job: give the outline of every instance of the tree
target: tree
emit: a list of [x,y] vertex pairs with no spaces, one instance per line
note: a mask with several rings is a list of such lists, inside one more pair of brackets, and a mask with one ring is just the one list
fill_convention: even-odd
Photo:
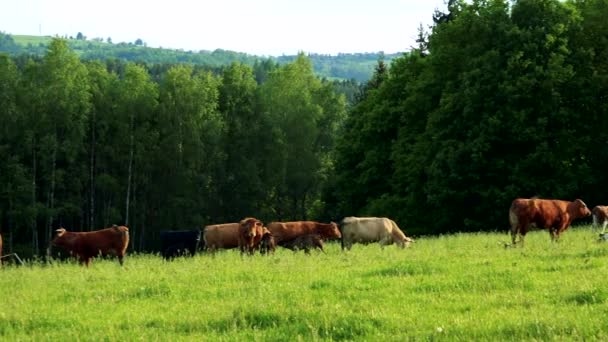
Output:
[[153,184],[155,206],[163,209],[157,222],[169,227],[187,227],[200,226],[209,220],[211,204],[211,188],[202,185],[214,182],[213,176],[220,158],[218,153],[222,131],[222,120],[218,111],[218,79],[209,73],[195,74],[191,66],[173,66],[164,75],[160,85],[159,124],[159,151],[154,161],[155,178],[165,179],[165,182]]
[[[154,119],[157,112],[158,100],[158,89],[156,84],[152,82],[148,73],[143,67],[129,62],[125,67],[124,76],[117,84],[117,92],[114,135],[119,138],[114,140],[116,156],[114,162],[117,163],[115,170],[120,170],[120,183],[123,187],[124,211],[122,216],[124,224],[130,227],[134,236],[141,228],[140,247],[142,246],[146,223],[156,218],[158,208],[149,207],[147,200],[147,186],[153,181],[150,177],[152,172],[154,156],[158,150],[158,128]],[[133,236],[133,245],[136,245],[136,238]],[[134,208],[140,209],[133,214]]]
[[327,116],[334,115],[338,119],[346,108],[343,96],[332,98],[327,96],[327,88],[314,76],[310,61],[302,53],[293,63],[283,66],[273,73],[261,88],[261,96],[262,108],[269,117],[274,128],[272,135],[274,142],[274,151],[270,154],[274,172],[271,190],[273,194],[275,206],[275,215],[281,218],[304,219],[310,216],[306,209],[310,204],[317,200],[320,192],[321,171],[323,167],[324,150],[333,139],[333,130],[326,136],[330,141],[322,139],[322,124]]

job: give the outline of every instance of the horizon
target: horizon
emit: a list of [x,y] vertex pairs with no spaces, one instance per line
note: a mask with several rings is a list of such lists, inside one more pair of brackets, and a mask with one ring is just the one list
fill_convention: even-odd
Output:
[[325,2],[321,0],[299,1],[259,0],[253,3],[240,0],[229,0],[218,3],[202,4],[188,0],[176,0],[166,7],[160,6],[150,7],[148,3],[141,1],[120,2],[116,0],[84,4],[73,0],[58,0],[52,3],[41,0],[23,0],[6,4],[0,14],[1,32],[13,35],[75,37],[80,32],[89,40],[111,38],[114,44],[134,42],[140,38],[149,48],[162,48],[195,52],[221,50],[233,51],[259,56],[291,56],[299,53],[335,56],[339,54],[376,53],[394,54],[407,51],[414,45],[420,24],[427,30],[432,23],[432,15],[436,9],[444,10],[444,0],[380,0],[372,4],[362,0]]

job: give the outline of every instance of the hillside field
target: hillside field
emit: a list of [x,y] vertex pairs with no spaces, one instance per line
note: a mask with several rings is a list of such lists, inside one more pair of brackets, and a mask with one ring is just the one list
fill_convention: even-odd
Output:
[[122,269],[115,260],[95,260],[88,270],[75,263],[33,264],[22,267],[8,266],[0,270],[0,341],[27,340],[106,340],[111,341],[150,340],[261,340],[265,341],[358,340],[393,341],[416,340],[608,340],[608,291],[606,287],[608,243],[600,243],[590,226],[578,226],[567,231],[559,243],[551,243],[547,231],[530,232],[524,248],[505,248],[503,242],[510,238],[504,233],[456,234],[437,237],[421,237],[407,250],[391,246],[382,250],[378,245],[355,245],[350,252],[342,252],[338,243],[327,244],[326,254],[314,252],[309,256],[280,248],[274,256],[241,257],[235,250],[166,262],[156,255],[129,255]]

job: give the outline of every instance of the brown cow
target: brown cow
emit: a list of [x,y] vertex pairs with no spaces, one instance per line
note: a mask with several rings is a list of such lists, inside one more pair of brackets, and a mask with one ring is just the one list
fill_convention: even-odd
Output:
[[272,234],[267,228],[268,227],[264,227],[262,237],[259,244],[260,252],[262,254],[272,254],[275,252],[276,248],[276,242]]
[[77,256],[81,262],[89,266],[92,258],[98,255],[117,255],[120,265],[123,265],[125,253],[128,246],[129,238],[128,227],[113,225],[112,227],[100,230],[88,232],[70,232],[63,228],[56,229],[57,235],[52,241],[53,245],[63,248],[73,255]]
[[534,226],[541,229],[549,229],[552,241],[557,241],[559,237],[570,225],[574,219],[581,218],[591,215],[590,211],[582,200],[578,199],[572,202],[568,201],[547,199],[532,199],[518,198],[513,201],[509,211],[509,219],[511,226],[511,231],[512,243],[516,245],[516,236],[520,233],[520,242],[523,247],[525,234],[528,232],[529,227]]
[[223,224],[208,225],[204,227],[203,237],[207,251],[213,252],[218,249],[229,249],[238,247],[239,223],[227,223]]
[[245,219],[238,223],[231,223],[208,225],[204,227],[203,238],[207,251],[212,252],[218,249],[230,249],[239,247],[239,231],[241,224]]
[[329,223],[322,223],[311,221],[295,221],[293,222],[273,222],[268,225],[268,228],[279,245],[284,241],[290,241],[295,239],[300,236],[311,234],[316,234],[325,239],[341,238],[341,234],[337,224],[333,222]]
[[300,236],[293,240],[288,241],[284,241],[280,246],[296,251],[303,249],[306,254],[310,254],[310,250],[317,248],[321,250],[321,251],[325,253],[323,239],[319,235],[315,234],[309,234]]
[[602,232],[599,234],[604,234],[606,229],[606,227],[608,224],[608,206],[598,206],[600,205],[596,206],[592,209],[593,227],[594,228],[600,225],[602,225]]
[[263,236],[263,223],[259,220],[250,217],[244,219],[239,222],[238,238],[238,242],[239,248],[242,254],[246,252],[253,256],[255,250]]

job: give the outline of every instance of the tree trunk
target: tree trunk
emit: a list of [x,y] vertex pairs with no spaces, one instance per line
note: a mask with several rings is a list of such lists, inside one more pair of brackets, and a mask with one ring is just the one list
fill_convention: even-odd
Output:
[[134,135],[133,128],[134,120],[134,116],[132,113],[131,118],[131,123],[130,128],[131,126],[130,141],[130,148],[128,168],[127,192],[126,196],[126,200],[125,219],[124,225],[128,227],[129,221],[129,213],[131,189],[132,169],[134,154]]
[[36,196],[36,174],[37,170],[36,159],[36,141],[34,137],[32,140],[32,194],[31,192],[32,198],[32,208],[34,212],[33,217],[30,217],[30,226],[32,233],[32,246],[33,254],[38,255],[38,241],[37,226],[36,228],[37,222],[37,218],[36,220],[37,215]]
[[95,222],[95,176],[94,172],[95,166],[95,161],[96,129],[96,112],[94,109],[92,112],[91,135],[90,161],[90,170],[89,175],[90,179],[89,202],[89,231],[94,230]]
[[52,236],[52,226],[54,218],[54,200],[56,177],[56,157],[58,145],[57,138],[54,143],[55,143],[52,153],[51,177],[51,187],[49,193],[48,206],[49,210],[49,214],[46,231],[46,238],[45,243],[50,243]]

